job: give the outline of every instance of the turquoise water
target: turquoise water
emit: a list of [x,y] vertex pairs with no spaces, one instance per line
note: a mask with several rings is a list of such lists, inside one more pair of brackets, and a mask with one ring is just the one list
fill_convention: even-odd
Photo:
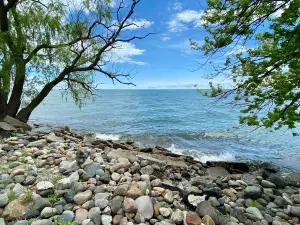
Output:
[[[294,169],[300,170],[300,138],[292,136],[289,131],[280,131],[272,133],[262,129],[255,131],[251,128],[238,125],[239,108],[233,108],[224,102],[215,103],[215,99],[210,99],[202,96],[195,90],[98,90],[96,97],[80,110],[76,107],[71,99],[66,102],[58,91],[51,93],[32,115],[31,120],[44,124],[62,126],[69,125],[74,129],[96,133],[99,138],[118,140],[125,140],[130,139],[136,141],[142,146],[148,146],[161,145],[173,151],[192,155],[202,161],[211,160],[258,160],[272,162],[276,164]],[[300,132],[300,126],[297,131]]]

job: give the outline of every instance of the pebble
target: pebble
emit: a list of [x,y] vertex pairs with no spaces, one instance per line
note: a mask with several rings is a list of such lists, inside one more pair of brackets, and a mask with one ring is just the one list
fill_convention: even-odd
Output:
[[271,182],[266,180],[262,180],[261,183],[262,187],[269,188],[276,188],[276,185]]
[[244,193],[245,198],[258,199],[261,195],[262,193],[260,188],[255,186],[249,186],[245,188]]
[[55,208],[47,207],[45,207],[41,212],[41,214],[40,214],[42,218],[50,218],[50,217],[55,215],[57,211],[56,210]]
[[135,200],[134,200],[131,198],[125,198],[123,204],[123,206],[124,212],[129,213],[136,213],[137,211],[137,206]]
[[9,201],[9,199],[6,193],[2,194],[0,194],[0,207],[3,207],[7,205]]
[[261,213],[258,208],[254,207],[248,207],[246,210],[246,212],[253,215],[256,220],[260,220],[264,218],[263,217]]
[[170,215],[170,210],[168,208],[162,207],[158,209],[160,210],[159,211],[161,215],[165,217],[169,217]]
[[101,219],[102,225],[111,225],[112,221],[112,216],[108,215],[102,215]]
[[107,207],[109,202],[107,199],[96,199],[95,202],[95,206],[101,208],[99,209],[103,209]]
[[198,225],[202,224],[202,220],[201,219],[196,213],[192,212],[187,212],[185,218],[185,223],[188,225]]
[[148,220],[152,218],[154,213],[153,206],[151,199],[149,196],[142,196],[136,199],[137,211],[139,213],[147,220]]
[[81,224],[86,218],[87,220],[88,215],[88,211],[85,209],[80,208],[76,210],[75,215],[75,222]]
[[99,207],[94,207],[90,209],[88,213],[88,218],[92,220],[95,225],[101,225],[101,212]]
[[172,213],[171,220],[172,220],[176,223],[174,224],[181,224],[183,222],[184,218],[184,214],[181,210],[177,209]]
[[93,194],[92,194],[91,190],[87,190],[87,191],[79,193],[74,196],[74,202],[77,204],[81,205],[85,203],[86,202],[91,199]]
[[38,220],[31,223],[31,225],[52,225],[52,221],[49,219],[41,219],[43,220]]
[[173,193],[170,191],[168,192],[164,195],[164,200],[169,203],[173,203],[174,199]]
[[[29,219],[40,218],[36,221],[32,221],[31,225],[50,225],[54,221],[61,223],[66,223],[70,221],[77,225],[135,225],[166,225],[183,224],[188,225],[213,224],[228,225],[247,224],[264,225],[271,224],[275,225],[298,224],[300,220],[300,195],[298,183],[288,185],[285,178],[277,174],[269,172],[265,175],[258,170],[254,173],[238,174],[231,175],[223,167],[203,167],[201,163],[191,164],[180,157],[175,161],[169,160],[156,159],[150,152],[169,154],[162,148],[145,148],[142,152],[138,152],[139,148],[130,142],[121,143],[99,140],[90,143],[88,138],[75,134],[70,132],[62,133],[56,131],[49,134],[45,133],[25,134],[26,138],[19,136],[6,140],[4,148],[13,144],[13,148],[2,156],[1,161],[7,171],[0,176],[0,183],[5,184],[5,188],[0,195],[0,213],[6,220],[0,218],[0,225],[11,224],[7,221],[16,220],[15,225],[30,225]],[[21,199],[28,189],[32,191],[32,202],[24,203]],[[196,213],[186,211],[186,202],[196,207]],[[20,197],[16,200],[9,201],[10,190]],[[182,194],[180,190],[190,194],[181,202]],[[230,219],[220,215],[217,208],[224,214],[230,214]],[[170,166],[166,167],[166,160],[171,162]],[[129,149],[136,149],[133,155]],[[27,156],[23,156],[22,152],[26,152]],[[61,178],[55,182],[56,176]],[[22,162],[17,159],[22,158]]]
[[65,211],[60,215],[57,217],[57,221],[60,222],[66,222],[71,221],[73,220],[75,215],[73,211],[67,210]]

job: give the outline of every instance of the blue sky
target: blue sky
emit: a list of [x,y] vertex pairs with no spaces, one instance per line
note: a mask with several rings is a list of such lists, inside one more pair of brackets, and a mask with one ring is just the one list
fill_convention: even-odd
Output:
[[[100,74],[97,77],[97,81],[105,83],[98,88],[193,88],[194,83],[203,88],[208,87],[209,80],[204,77],[208,74],[208,68],[201,69],[197,71],[193,72],[198,66],[199,58],[202,54],[191,49],[189,43],[189,37],[202,43],[205,36],[205,31],[201,27],[201,22],[200,17],[205,6],[205,1],[193,0],[141,0],[136,9],[132,20],[136,22],[144,25],[142,28],[126,30],[124,35],[143,35],[149,32],[156,32],[156,34],[150,36],[145,39],[132,42],[123,46],[115,52],[115,66],[128,71],[133,70],[132,81],[138,87],[131,87],[119,84],[113,85],[111,81]],[[220,77],[213,79],[217,82],[222,83],[230,82]]]

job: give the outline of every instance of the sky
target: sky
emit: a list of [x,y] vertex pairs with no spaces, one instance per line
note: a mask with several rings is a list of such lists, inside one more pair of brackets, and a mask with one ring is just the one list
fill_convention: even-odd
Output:
[[[150,32],[155,32],[155,34],[149,36],[145,39],[132,42],[121,45],[120,48],[113,52],[114,66],[125,71],[133,71],[131,80],[137,87],[120,84],[112,84],[111,80],[105,77],[101,74],[97,74],[97,82],[102,83],[98,88],[138,88],[142,89],[147,88],[194,88],[195,83],[202,88],[207,88],[210,80],[206,79],[210,69],[206,67],[199,69],[199,62],[203,61],[202,53],[191,49],[189,42],[189,38],[202,43],[206,34],[202,27],[200,18],[205,6],[205,0],[141,0],[136,7],[135,14],[131,18],[135,23],[143,25],[143,27],[132,27],[126,30],[126,36],[134,35],[138,35],[142,36]],[[228,88],[230,85],[230,81],[218,76],[213,81],[217,83],[221,83]]]

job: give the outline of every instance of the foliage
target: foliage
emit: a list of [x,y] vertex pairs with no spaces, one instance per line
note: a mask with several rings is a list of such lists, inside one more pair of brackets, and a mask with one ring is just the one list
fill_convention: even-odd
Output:
[[218,95],[223,93],[223,89],[221,85],[219,84],[218,83],[216,88],[211,81],[210,83],[209,81],[210,90],[211,90],[210,92],[206,91],[204,91],[200,89],[197,88],[197,85],[193,86],[198,89],[196,90],[204,96],[214,97],[218,96]]
[[57,202],[58,198],[59,200],[59,195],[57,194],[53,194],[49,196],[48,199],[50,203],[55,204],[53,203]]
[[250,207],[261,208],[261,204],[256,200],[252,200],[254,201],[249,202],[248,207]]
[[31,202],[33,194],[32,190],[28,189],[27,189],[24,195],[21,200],[25,203],[27,203]]
[[16,199],[17,199],[17,196],[14,191],[10,190],[8,193],[8,198],[10,203],[11,202]]
[[[69,1],[67,5],[60,0],[50,0],[45,2],[29,0],[0,1],[0,19],[1,23],[0,32],[0,116],[10,115],[26,122],[32,112],[43,100],[55,86],[59,87],[66,96],[72,96],[76,104],[81,107],[92,94],[97,85],[96,74],[102,74],[114,81],[126,84],[133,84],[127,81],[130,77],[130,73],[121,73],[112,66],[112,61],[108,56],[110,51],[114,50],[123,43],[145,38],[150,34],[139,36],[130,36],[125,29],[131,26],[138,26],[130,19],[134,14],[135,9],[140,0],[132,0],[128,2],[121,0],[117,7],[113,9],[111,0],[89,0]],[[125,82],[122,77],[126,78]]]
[[37,218],[30,218],[28,221],[32,223],[37,221]]
[[20,151],[21,155],[21,156],[26,157],[30,155],[31,154],[23,150]]
[[60,176],[56,176],[53,178],[53,182],[56,184],[64,177]]
[[229,219],[233,217],[231,214],[225,214],[223,215],[224,217]]
[[60,222],[56,220],[54,222],[55,225],[72,225],[73,224],[72,221],[60,221]]
[[[232,94],[236,97],[233,102],[234,106],[241,106],[243,115],[239,118],[241,123],[251,126],[264,127],[277,130],[283,127],[293,130],[300,121],[300,114],[299,110],[300,102],[300,41],[300,0],[269,1],[247,0],[207,0],[207,6],[201,19],[204,29],[208,32],[203,45],[191,40],[191,46],[196,50],[201,50],[205,56],[205,61],[202,65],[212,65],[211,77],[224,76],[232,80],[234,85],[233,89],[214,94],[218,98],[226,98]],[[221,64],[215,62],[221,58],[225,59]]]

